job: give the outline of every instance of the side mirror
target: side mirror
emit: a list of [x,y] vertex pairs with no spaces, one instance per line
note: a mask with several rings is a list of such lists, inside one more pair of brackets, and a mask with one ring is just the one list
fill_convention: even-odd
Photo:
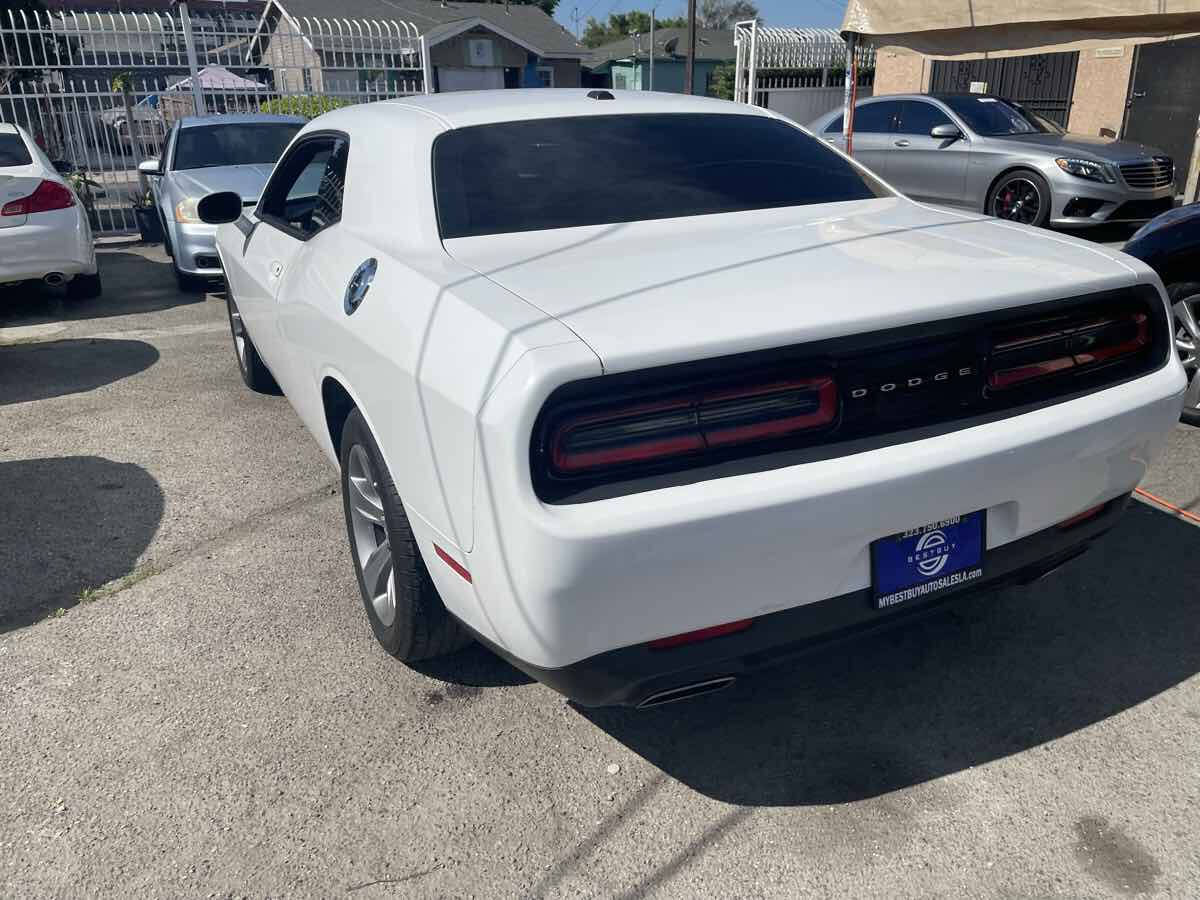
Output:
[[241,217],[243,206],[241,197],[237,193],[227,191],[210,194],[201,199],[198,204],[198,217],[207,224],[222,224],[234,222]]
[[950,123],[945,123],[933,127],[930,133],[930,137],[941,140],[956,140],[963,139],[964,135],[958,127]]
[[139,163],[138,168],[139,173],[149,176],[158,176],[162,174],[160,160],[156,159],[150,159]]
[[64,160],[54,160],[52,163],[53,167],[58,174],[66,176],[75,173],[75,167],[70,161]]

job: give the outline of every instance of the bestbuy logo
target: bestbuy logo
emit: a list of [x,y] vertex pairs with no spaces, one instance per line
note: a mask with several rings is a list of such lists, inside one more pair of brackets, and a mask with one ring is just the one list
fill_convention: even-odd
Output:
[[901,391],[918,390],[927,387],[944,385],[957,380],[974,376],[977,370],[975,366],[961,366],[942,370],[930,375],[917,375],[887,380],[875,386],[860,386],[849,389],[849,398],[857,400],[866,398],[872,394],[883,395]]

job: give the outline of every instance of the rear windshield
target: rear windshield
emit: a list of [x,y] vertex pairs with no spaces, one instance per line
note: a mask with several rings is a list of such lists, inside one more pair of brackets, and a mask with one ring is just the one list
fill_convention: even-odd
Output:
[[14,133],[0,134],[0,167],[26,166],[32,164],[32,158],[21,137]]
[[854,167],[818,140],[789,125],[766,117],[731,114],[655,114],[560,118],[474,126],[446,132],[433,145],[433,164],[438,216],[442,238],[450,238],[690,216],[874,198],[889,193],[879,182]]
[[211,167],[256,164],[274,164],[300,128],[300,123],[274,123],[264,124],[220,125],[182,128],[177,136],[173,167],[176,171]]

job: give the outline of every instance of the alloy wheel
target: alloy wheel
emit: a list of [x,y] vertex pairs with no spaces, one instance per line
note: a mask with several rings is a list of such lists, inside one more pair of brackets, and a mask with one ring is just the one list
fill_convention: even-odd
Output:
[[1034,182],[1025,177],[1018,176],[1010,179],[1002,184],[995,192],[992,212],[995,217],[1026,224],[1032,224],[1037,221],[1042,204],[1041,192]]
[[1184,406],[1187,411],[1200,411],[1200,378],[1196,375],[1200,366],[1200,358],[1197,351],[1200,346],[1200,327],[1197,316],[1200,311],[1200,292],[1176,301],[1173,306],[1173,310],[1176,330],[1175,341],[1177,351],[1187,373],[1189,380]]
[[396,615],[396,593],[394,569],[383,506],[378,487],[378,479],[366,448],[356,443],[350,450],[348,459],[347,486],[353,534],[353,549],[373,608],[381,624],[386,628],[394,623]]

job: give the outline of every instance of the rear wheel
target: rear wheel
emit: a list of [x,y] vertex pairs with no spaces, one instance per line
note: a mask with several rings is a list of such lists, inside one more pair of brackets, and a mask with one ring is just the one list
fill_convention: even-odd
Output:
[[97,272],[90,275],[77,275],[68,283],[67,294],[70,299],[93,299],[102,295],[101,275]]
[[340,449],[342,494],[347,531],[359,587],[372,631],[385,650],[403,661],[414,661],[449,653],[468,645],[472,638],[444,606],[429,575],[393,481],[362,415],[352,409],[343,429]]
[[1200,426],[1200,349],[1200,283],[1182,283],[1169,286],[1168,292],[1173,307],[1176,349],[1187,373],[1189,382],[1181,418],[1183,422],[1195,426]]
[[246,330],[239,311],[231,293],[227,289],[226,293],[228,314],[235,352],[241,376],[247,387],[259,393],[274,394],[281,394],[279,386],[259,356],[255,347]]
[[1031,170],[1023,169],[1008,173],[1000,178],[989,193],[986,212],[994,217],[1043,228],[1050,219],[1051,195],[1049,185],[1041,175]]

